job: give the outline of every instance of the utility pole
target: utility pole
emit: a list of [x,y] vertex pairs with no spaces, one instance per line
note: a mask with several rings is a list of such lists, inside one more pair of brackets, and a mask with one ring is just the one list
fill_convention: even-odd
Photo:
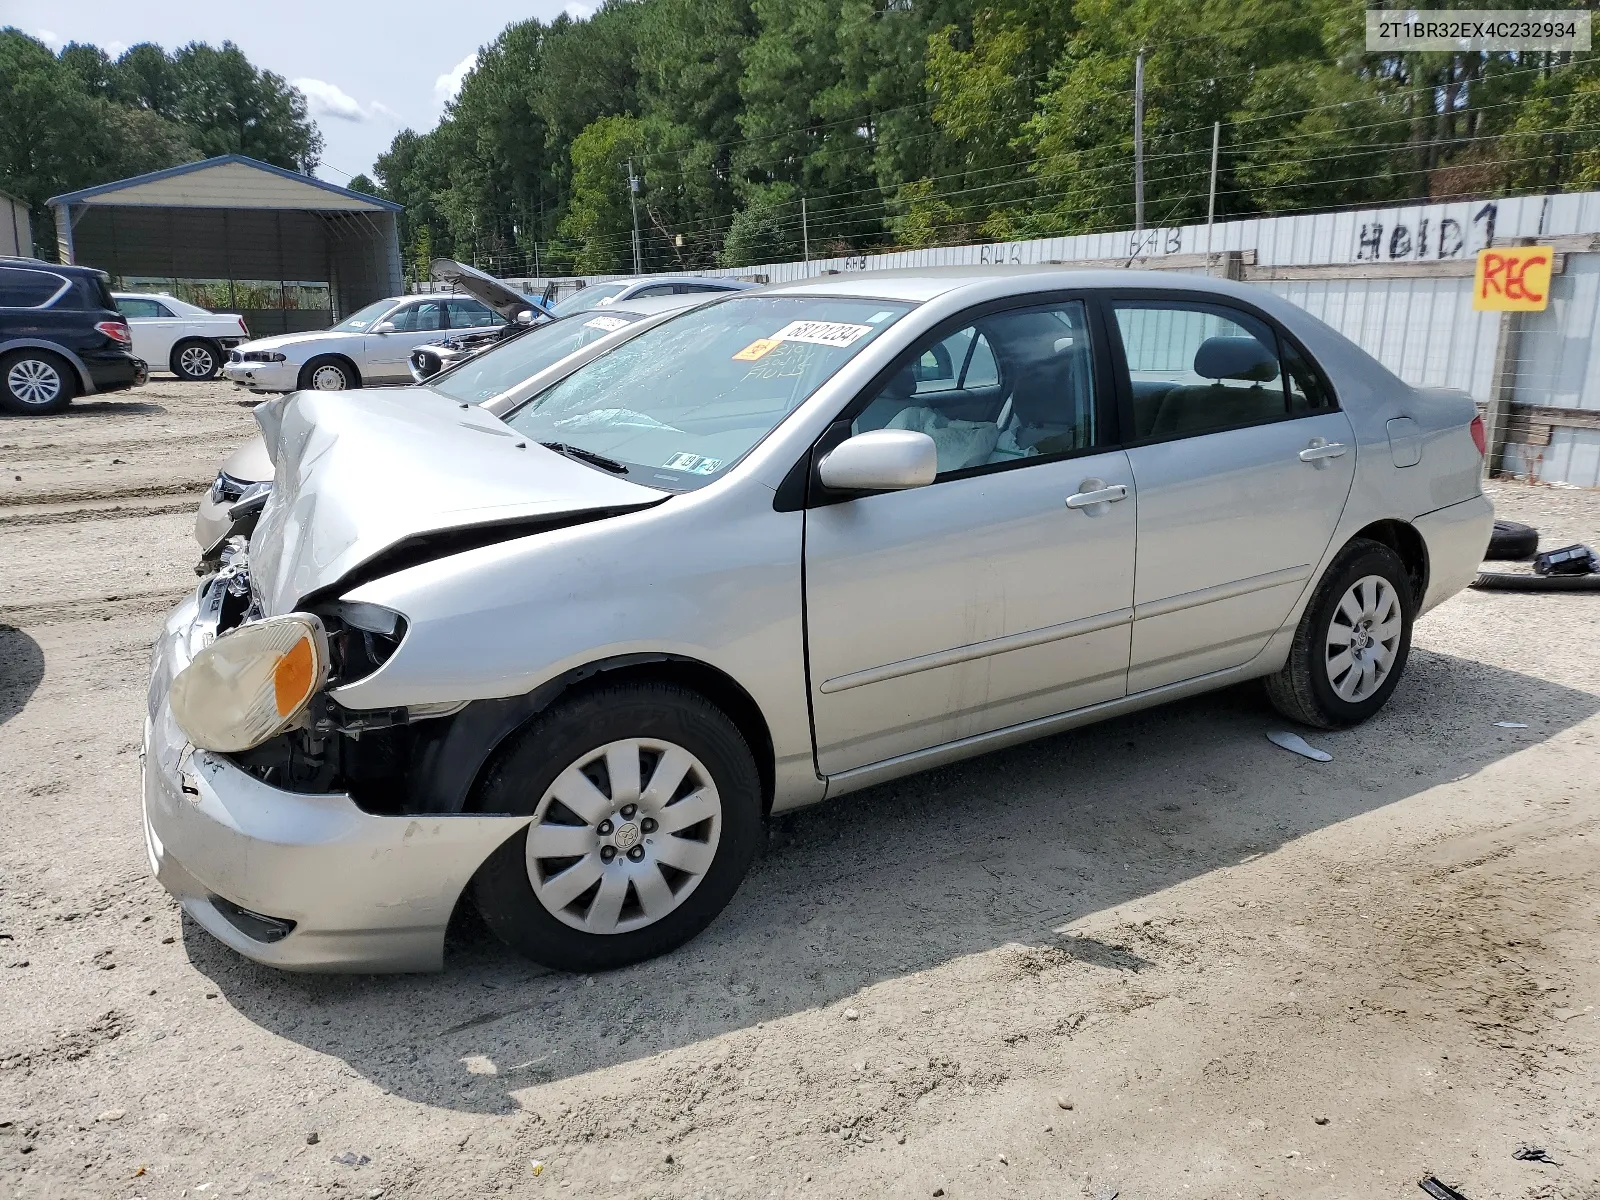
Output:
[[801,202],[801,206],[803,245],[803,257],[805,262],[809,263],[809,244],[807,214],[807,204],[806,199],[802,197]]
[[633,272],[636,276],[641,273],[641,253],[637,206],[637,194],[639,190],[639,179],[635,176],[630,157],[627,161],[627,167],[633,225],[632,243],[633,255]]
[[1144,98],[1144,50],[1141,46],[1137,54],[1135,68],[1134,101],[1134,189],[1136,243],[1142,240],[1144,225],[1144,163],[1143,140]]
[[1207,266],[1209,271],[1209,255],[1212,249],[1212,231],[1214,223],[1220,136],[1220,121],[1214,122],[1209,191],[1207,231],[1207,251],[1208,259]]

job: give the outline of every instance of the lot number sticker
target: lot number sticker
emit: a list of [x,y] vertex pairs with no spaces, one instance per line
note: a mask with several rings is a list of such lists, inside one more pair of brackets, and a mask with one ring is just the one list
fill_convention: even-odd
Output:
[[772,335],[770,340],[780,342],[788,341],[808,343],[840,348],[847,347],[863,336],[872,332],[872,326],[846,323],[806,320],[792,322]]
[[603,316],[593,318],[585,322],[585,327],[598,329],[608,332],[612,332],[626,327],[629,323],[625,318]]

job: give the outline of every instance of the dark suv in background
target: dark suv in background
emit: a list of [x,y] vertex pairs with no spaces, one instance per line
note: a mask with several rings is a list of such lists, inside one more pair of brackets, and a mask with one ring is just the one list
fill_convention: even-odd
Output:
[[107,275],[93,268],[52,264],[37,259],[0,257],[0,410],[22,414],[43,415],[62,411],[75,395],[121,390],[143,383],[149,374],[145,363],[131,354],[131,334],[111,295]]

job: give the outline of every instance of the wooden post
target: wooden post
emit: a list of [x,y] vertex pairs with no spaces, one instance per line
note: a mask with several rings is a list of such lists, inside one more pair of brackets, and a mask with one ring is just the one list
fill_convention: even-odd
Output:
[[[1485,417],[1486,451],[1484,468],[1486,476],[1491,478],[1504,472],[1504,455],[1512,408],[1515,398],[1517,370],[1521,351],[1522,316],[1521,312],[1501,311],[1489,394]],[[1525,237],[1510,240],[1510,245],[1534,245],[1535,239]]]

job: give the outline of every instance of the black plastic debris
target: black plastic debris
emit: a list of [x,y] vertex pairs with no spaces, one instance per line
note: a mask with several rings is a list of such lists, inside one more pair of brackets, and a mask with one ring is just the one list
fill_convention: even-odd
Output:
[[1518,1161],[1542,1163],[1552,1165],[1560,1165],[1557,1161],[1550,1157],[1548,1151],[1542,1148],[1529,1145],[1523,1145],[1513,1152],[1512,1158]]
[[1525,561],[1533,557],[1538,548],[1539,534],[1533,527],[1520,523],[1496,519],[1494,523],[1493,531],[1484,555],[1484,560]]
[[1469,1200],[1463,1194],[1439,1180],[1434,1176],[1428,1176],[1419,1181],[1419,1187],[1435,1200]]
[[1575,544],[1537,554],[1533,560],[1533,571],[1540,576],[1580,576],[1600,572],[1600,558],[1589,546],[1582,544]]

